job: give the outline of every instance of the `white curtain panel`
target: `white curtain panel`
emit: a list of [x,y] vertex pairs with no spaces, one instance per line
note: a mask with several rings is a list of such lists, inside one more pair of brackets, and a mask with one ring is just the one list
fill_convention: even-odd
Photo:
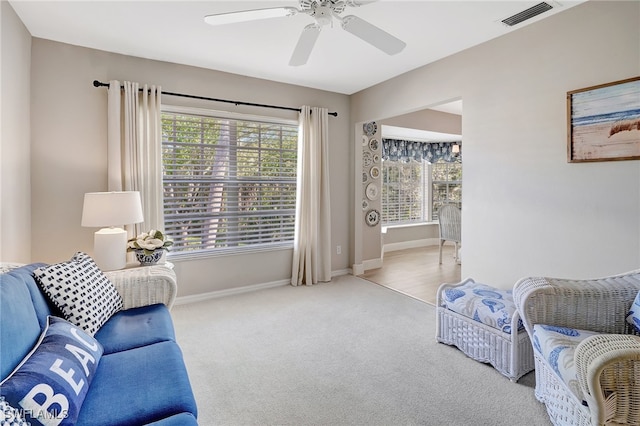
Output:
[[162,134],[161,121],[161,86],[144,85],[141,91],[139,83],[123,82],[124,91],[119,81],[112,80],[109,87],[108,102],[108,175],[109,191],[140,191],[145,222],[131,226],[126,226],[131,236],[144,231],[164,228],[162,174],[161,149]]
[[297,175],[297,192],[295,232],[291,284],[295,286],[304,284],[311,285],[320,282],[331,281],[331,236],[328,139],[328,110],[323,108],[304,106],[299,116],[300,125],[299,130]]

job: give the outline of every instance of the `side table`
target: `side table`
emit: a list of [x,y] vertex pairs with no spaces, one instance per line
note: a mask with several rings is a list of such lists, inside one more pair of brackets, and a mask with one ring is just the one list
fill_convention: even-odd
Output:
[[124,305],[122,309],[126,309],[160,303],[164,303],[168,309],[172,309],[177,293],[177,280],[172,263],[168,263],[149,266],[143,266],[127,267],[126,269],[104,272],[107,277],[114,285],[122,297]]

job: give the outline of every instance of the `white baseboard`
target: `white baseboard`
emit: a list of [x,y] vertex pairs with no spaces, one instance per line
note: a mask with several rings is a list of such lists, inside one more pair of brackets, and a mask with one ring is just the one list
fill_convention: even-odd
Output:
[[364,266],[361,262],[360,264],[353,264],[351,269],[354,276],[358,276],[359,275],[364,274],[365,271]]
[[[246,293],[265,289],[283,286],[291,284],[290,280],[281,280],[273,282],[262,283],[239,287],[214,291],[192,295],[177,297],[173,305],[180,305],[198,302],[207,300],[217,298]],[[351,270],[347,268],[342,270],[332,271],[332,277],[350,274]]]
[[378,258],[376,259],[371,259],[363,261],[363,266],[365,270],[381,268],[383,264],[383,260],[382,258]]
[[352,269],[348,268],[340,270],[332,271],[332,277],[333,277],[352,274]]
[[364,274],[367,270],[381,268],[383,264],[383,258],[378,258],[374,259],[364,260],[361,264],[352,264],[352,275],[356,276]]
[[264,289],[272,288],[286,285],[290,285],[290,280],[283,280],[271,282],[226,289],[192,295],[177,297],[174,304],[176,305],[180,305],[198,302],[216,298],[217,298],[246,293]]
[[383,252],[389,252],[401,250],[406,249],[422,247],[431,246],[436,246],[440,243],[438,238],[430,238],[428,239],[424,239],[407,241],[395,243],[390,243],[384,244]]

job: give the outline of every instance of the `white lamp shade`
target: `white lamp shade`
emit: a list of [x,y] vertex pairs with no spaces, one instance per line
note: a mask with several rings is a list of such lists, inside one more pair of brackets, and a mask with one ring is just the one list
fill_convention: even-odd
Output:
[[120,192],[101,192],[85,193],[82,218],[82,227],[95,227],[118,226],[143,222],[144,220],[142,209],[140,194],[138,191],[124,191]]
[[84,199],[82,222],[82,227],[106,227],[94,233],[94,259],[99,268],[105,271],[123,269],[126,265],[127,232],[118,226],[144,222],[140,195],[139,191],[122,191],[120,192],[102,192],[86,193]]

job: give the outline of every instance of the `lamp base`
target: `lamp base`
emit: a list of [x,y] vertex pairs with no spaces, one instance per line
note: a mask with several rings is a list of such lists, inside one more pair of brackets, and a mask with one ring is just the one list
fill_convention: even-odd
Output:
[[104,228],[94,233],[94,260],[99,268],[104,271],[116,270],[125,268],[126,264],[127,233],[124,229],[112,227],[114,228]]

